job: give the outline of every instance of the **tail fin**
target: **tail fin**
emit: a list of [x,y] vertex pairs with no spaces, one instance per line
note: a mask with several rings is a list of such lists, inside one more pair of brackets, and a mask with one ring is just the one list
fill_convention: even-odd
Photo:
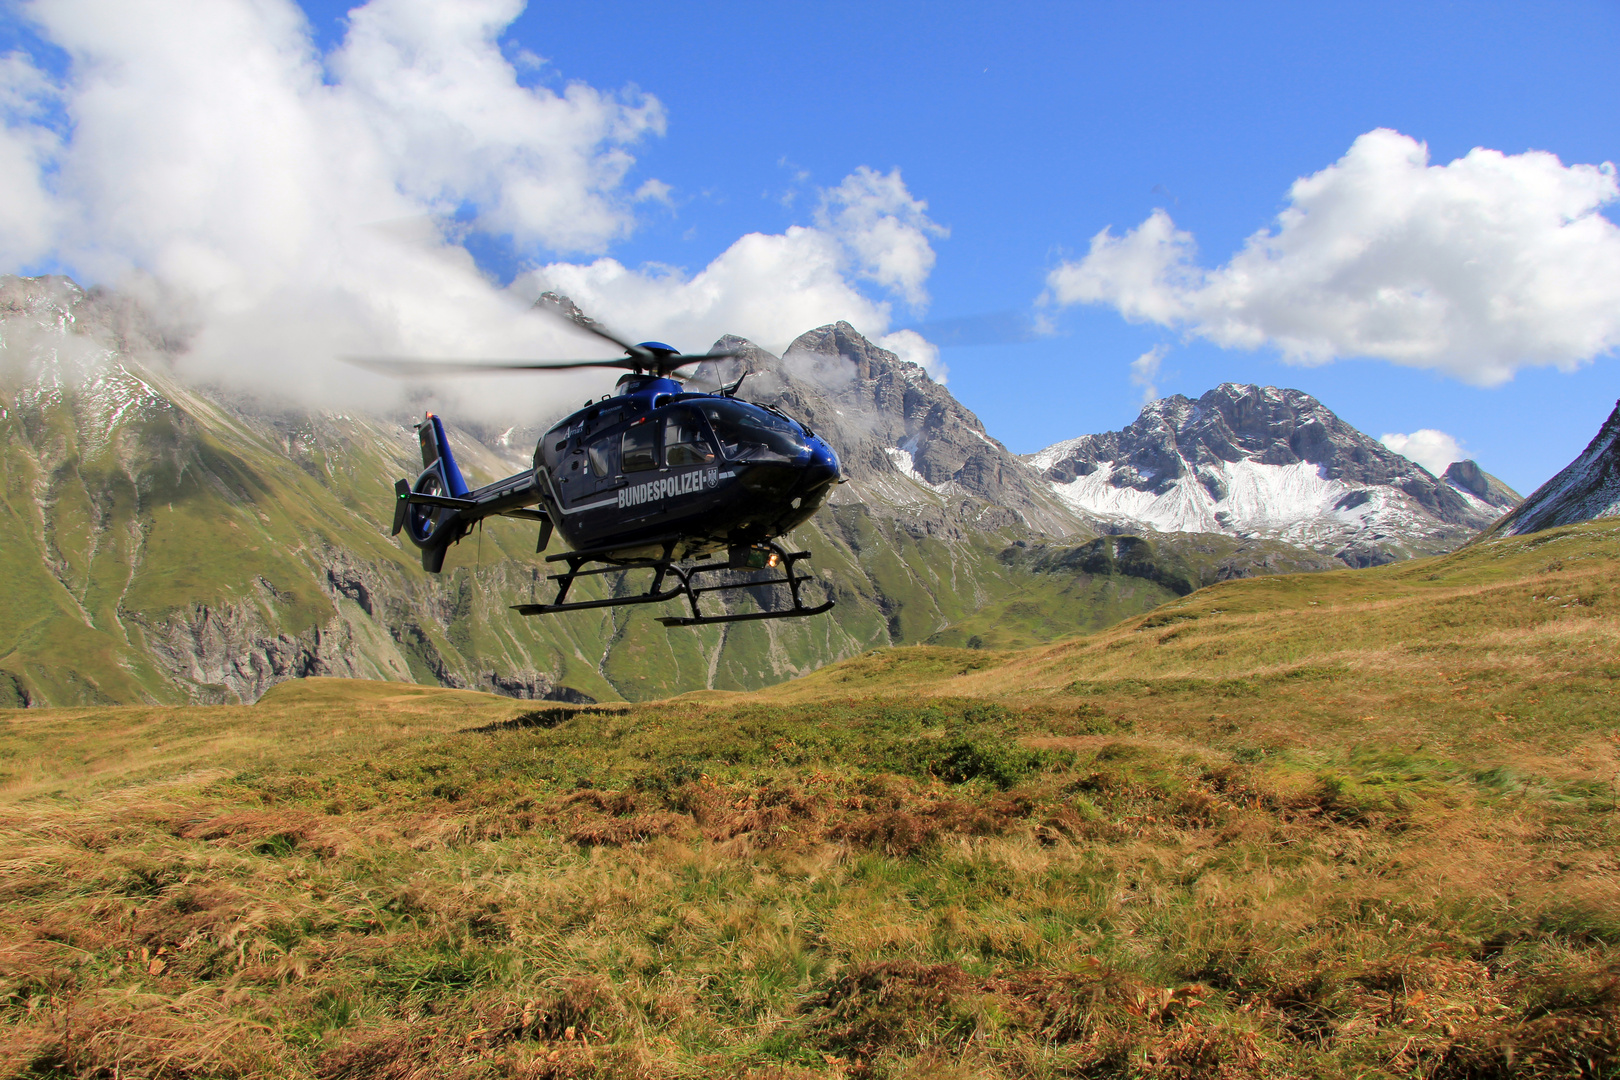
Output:
[[[468,532],[471,526],[462,520],[457,510],[409,504],[411,489],[401,480],[396,487],[396,494],[401,501],[395,520],[396,528],[408,524],[408,534],[413,543],[420,548],[423,568],[430,573],[440,573],[448,547]],[[428,412],[423,422],[417,427],[424,469],[413,490],[456,499],[465,497],[469,490],[453,455],[441,419]]]
[[469,490],[456,463],[441,421],[438,417],[427,412],[425,421],[418,429],[424,468],[430,468],[437,463],[442,463],[442,474],[449,490],[445,492],[452,497],[464,497]]

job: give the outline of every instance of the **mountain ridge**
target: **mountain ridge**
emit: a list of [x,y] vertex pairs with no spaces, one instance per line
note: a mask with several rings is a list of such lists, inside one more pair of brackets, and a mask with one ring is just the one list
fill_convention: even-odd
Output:
[[1620,400],[1615,408],[1580,455],[1483,534],[1481,538],[1505,535],[1512,536],[1592,519],[1620,516]]
[[1224,382],[1195,401],[1180,394],[1147,403],[1136,420],[1124,429],[1066,439],[1024,458],[1077,514],[1107,531],[1146,527],[1158,531],[1207,531],[1242,537],[1280,539],[1334,556],[1354,567],[1454,549],[1501,514],[1488,500],[1518,498],[1503,484],[1474,466],[1460,471],[1485,494],[1463,491],[1349,425],[1313,397],[1298,390]]
[[[922,370],[838,322],[803,333],[779,358],[735,337],[717,343],[742,355],[698,369],[697,380],[745,381],[743,393],[801,416],[837,446],[850,481],[788,542],[813,551],[816,576],[838,607],[823,617],[668,632],[633,607],[524,620],[509,608],[546,588],[532,527],[498,518],[453,550],[443,576],[428,575],[388,531],[392,480],[420,469],[409,419],[315,410],[216,387],[185,385],[168,373],[176,345],[127,298],[57,278],[3,278],[0,291],[0,563],[13,595],[0,614],[0,704],[253,700],[281,680],[310,674],[412,681],[533,698],[636,700],[699,689],[752,690],[878,646],[960,638],[989,643],[1007,635],[978,630],[998,611],[1015,615],[1024,641],[1096,628],[1155,607],[1189,583],[1324,565],[1311,553],[1282,542],[1149,534],[1125,558],[1082,549],[1121,525],[1076,514],[1038,470],[989,434],[976,416]],[[492,428],[448,418],[449,436],[470,481],[487,482],[523,469],[535,428]],[[578,587],[592,597],[630,584],[597,579]],[[1020,543],[1046,553],[1025,558]]]

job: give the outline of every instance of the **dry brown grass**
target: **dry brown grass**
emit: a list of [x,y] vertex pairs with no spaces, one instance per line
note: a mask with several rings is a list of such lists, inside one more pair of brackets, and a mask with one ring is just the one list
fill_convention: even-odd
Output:
[[[1372,573],[1235,583],[1105,634],[1019,655],[896,649],[774,693],[517,719],[521,703],[404,688],[305,684],[249,709],[67,711],[7,718],[0,814],[0,1075],[326,1077],[1602,1076],[1620,1062],[1620,743],[1615,740],[1616,542],[1591,527],[1553,538],[1561,566],[1551,569],[1545,538]],[[1583,597],[1578,606],[1547,608],[1543,595]]]

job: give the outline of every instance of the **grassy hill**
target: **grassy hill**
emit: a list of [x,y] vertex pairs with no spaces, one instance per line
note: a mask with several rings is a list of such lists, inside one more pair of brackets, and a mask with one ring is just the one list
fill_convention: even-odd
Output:
[[578,708],[417,687],[326,679],[282,685],[253,706],[15,710],[0,737],[0,1075],[421,1077],[1612,1076],[1620,1065],[1620,646],[1620,523],[1600,522],[1471,546],[1453,555],[1367,570],[1229,581],[1191,593],[1109,630],[1017,652],[920,646],[873,651],[768,691],[696,694],[660,702]]

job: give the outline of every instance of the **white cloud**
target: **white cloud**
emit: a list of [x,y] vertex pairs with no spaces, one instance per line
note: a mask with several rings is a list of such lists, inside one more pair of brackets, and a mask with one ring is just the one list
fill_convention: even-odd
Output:
[[903,329],[877,337],[875,344],[893,352],[903,361],[914,363],[922,367],[933,380],[942,384],[947,381],[948,369],[941,361],[938,348],[913,329]]
[[778,351],[803,331],[834,321],[846,320],[879,344],[920,365],[941,382],[946,374],[936,348],[913,330],[886,334],[891,321],[891,304],[868,297],[849,279],[852,265],[861,276],[877,277],[876,267],[911,267],[884,280],[894,290],[908,296],[919,292],[934,257],[924,234],[934,226],[919,217],[924,204],[911,198],[896,172],[883,176],[862,167],[828,195],[827,202],[847,210],[843,217],[825,215],[816,227],[795,226],[780,234],[747,234],[694,275],[677,268],[656,266],[632,269],[609,257],[586,264],[562,262],[545,265],[513,282],[513,291],[526,296],[549,290],[568,295],[588,313],[623,332],[699,351],[727,332],[737,334]]
[[782,234],[747,234],[695,275],[672,267],[630,268],[609,257],[585,264],[562,262],[548,264],[514,282],[513,290],[526,296],[550,289],[569,296],[593,317],[627,334],[666,341],[686,349],[703,349],[724,333],[736,333],[768,347],[780,347],[805,330],[829,321],[843,318],[872,333],[888,327],[888,305],[868,299],[841,274],[844,254],[834,237],[815,228],[793,227]]
[[0,157],[0,266],[20,266],[38,259],[49,250],[57,214],[45,182],[44,172],[60,146],[58,135],[44,123],[46,109],[55,96],[55,88],[37,71],[24,53],[17,52],[0,59]]
[[1168,351],[1168,347],[1162,344],[1151,349],[1131,362],[1131,383],[1143,389],[1143,404],[1148,403],[1158,398],[1158,388],[1156,384],[1163,359]]
[[[632,143],[663,128],[663,108],[651,98],[620,99],[577,84],[560,93],[521,85],[494,39],[521,7],[510,0],[444,6],[420,0],[379,0],[350,14],[350,35],[323,69],[300,9],[285,0],[221,0],[183,7],[134,5],[108,0],[43,0],[27,8],[43,35],[71,57],[69,76],[54,88],[72,133],[36,162],[36,177],[54,176],[48,219],[56,226],[30,257],[51,257],[86,279],[135,290],[191,335],[184,367],[199,374],[322,395],[375,393],[374,379],[333,363],[334,355],[376,352],[458,356],[524,355],[572,344],[565,331],[531,317],[479,273],[470,255],[440,227],[404,229],[398,223],[447,221],[450,213],[475,206],[482,226],[552,250],[599,250],[631,226],[630,201],[621,190]],[[48,130],[38,120],[17,130],[45,146]]]
[[390,155],[405,166],[396,175],[406,193],[445,207],[471,200],[494,231],[512,234],[520,245],[540,244],[559,250],[599,251],[630,228],[631,221],[616,193],[633,160],[625,148],[649,134],[664,133],[664,107],[655,99],[636,95],[624,102],[576,82],[560,93],[521,85],[497,38],[524,7],[523,0],[465,0],[451,5],[413,0],[375,0],[349,14],[349,35],[330,63],[347,98],[351,98]]
[[836,236],[851,254],[858,274],[902,296],[912,306],[919,309],[928,302],[924,284],[934,267],[935,256],[928,238],[948,236],[948,230],[926,216],[927,203],[912,197],[903,182],[898,167],[884,175],[862,165],[836,188],[823,191],[817,218],[818,226]]
[[646,181],[637,189],[634,197],[636,202],[653,201],[668,206],[672,206],[672,186],[655,178]]
[[[51,258],[86,280],[133,289],[189,335],[189,370],[333,402],[377,394],[375,378],[334,363],[335,356],[360,353],[455,357],[576,356],[594,344],[526,309],[534,279],[501,290],[486,279],[461,241],[469,228],[506,236],[537,260],[577,252],[599,256],[634,227],[636,203],[673,201],[671,186],[653,177],[630,182],[634,147],[665,130],[664,106],[633,89],[615,95],[576,82],[556,91],[519,78],[538,58],[503,56],[499,36],[522,9],[522,0],[374,0],[348,13],[348,37],[326,57],[317,52],[303,14],[290,0],[218,0],[192,5],[137,5],[115,0],[37,0],[25,9],[41,35],[71,58],[67,76],[53,82],[20,53],[0,62],[0,270]],[[861,278],[916,301],[934,260],[926,237],[942,234],[899,178],[862,169],[825,196],[818,226],[743,237],[697,275],[661,268],[628,269],[611,258],[546,264],[537,275],[624,332],[702,345],[729,331],[777,345],[821,322],[843,318],[876,335],[889,326],[889,305],[855,287]],[[467,386],[464,396],[510,410],[538,400],[571,399],[590,374]],[[60,109],[62,137],[47,122],[47,105]]]
[[1468,455],[1456,439],[1450,435],[1436,429],[1421,429],[1410,434],[1386,433],[1379,439],[1387,448],[1412,460],[1437,476],[1441,475],[1451,463],[1467,459]]
[[1431,166],[1425,145],[1397,132],[1381,128],[1359,137],[1340,161],[1294,183],[1274,227],[1254,234],[1225,265],[1211,271],[1196,266],[1194,241],[1161,209],[1121,237],[1105,229],[1093,238],[1087,257],[1061,265],[1049,275],[1047,298],[1062,304],[1106,302],[1128,319],[1175,326],[1228,347],[1275,346],[1289,361],[1312,364],[1350,356],[1378,357],[1409,366],[1442,370],[1474,385],[1499,385],[1521,367],[1550,365],[1569,370],[1620,345],[1620,229],[1598,211],[1620,197],[1613,164],[1564,166],[1554,155],[1533,151],[1511,156],[1480,147],[1444,166]]

